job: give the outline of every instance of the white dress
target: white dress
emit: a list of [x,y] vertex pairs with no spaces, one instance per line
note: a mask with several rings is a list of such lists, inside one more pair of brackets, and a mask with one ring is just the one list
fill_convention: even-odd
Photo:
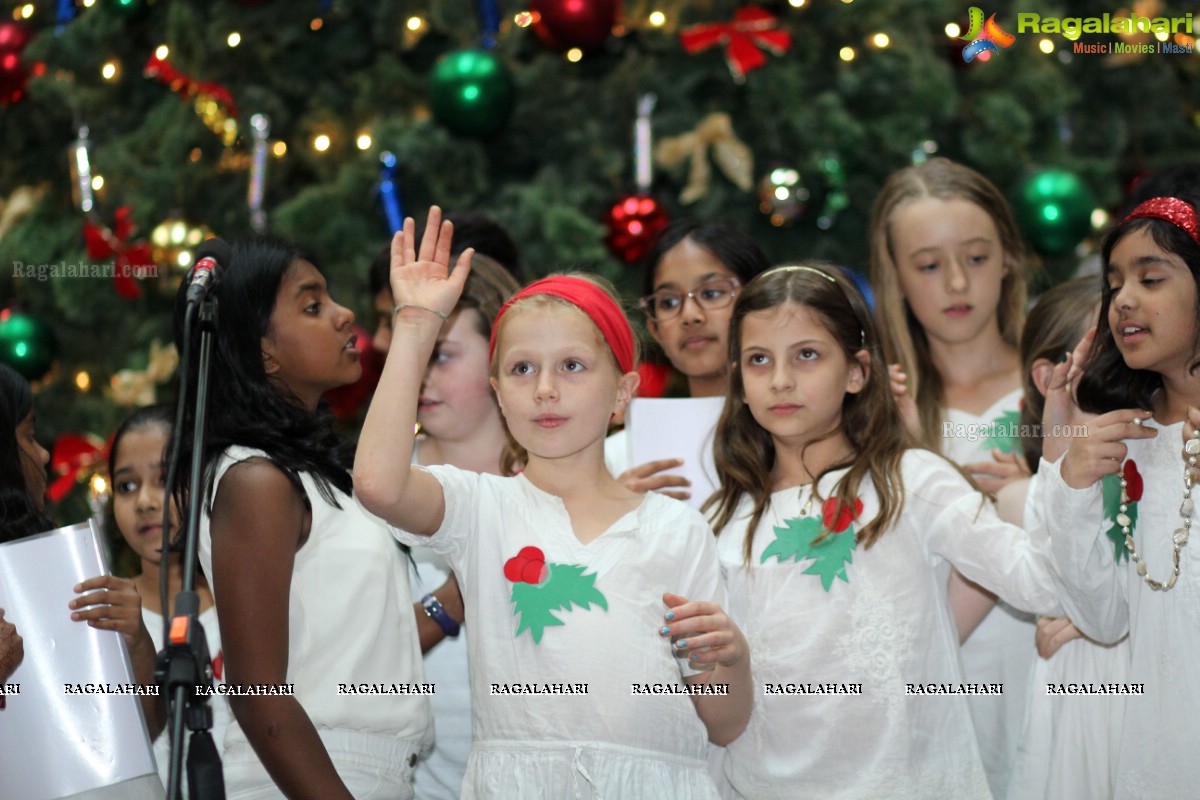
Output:
[[[340,776],[358,800],[411,797],[411,773],[417,757],[431,747],[433,735],[428,699],[421,688],[425,681],[404,559],[384,522],[366,512],[356,500],[334,490],[340,509],[330,504],[320,493],[311,474],[299,474],[312,514],[309,537],[296,552],[289,594],[288,684],[317,730]],[[226,730],[222,752],[228,799],[281,797],[234,717]],[[199,559],[220,608],[218,584],[212,580],[212,545],[208,509],[200,516]],[[219,484],[229,467],[248,458],[266,458],[261,451],[236,446],[228,449],[218,463],[213,480]]]
[[[1081,637],[1065,643],[1048,659],[1036,658],[1031,673],[1023,727],[1008,788],[1007,800],[1091,800],[1112,797],[1112,768],[1119,743],[1123,706],[1119,699],[1101,696],[1050,694],[1048,686],[1118,682],[1126,680],[1129,658],[1128,637],[1113,644],[1100,644]],[[1043,510],[1038,502],[1037,474],[1030,479],[1024,513],[1024,526],[1036,541],[1046,538]]]
[[[814,503],[803,523],[797,523],[809,497],[809,487],[777,490],[757,530],[748,567],[744,559],[744,541],[752,503],[745,498],[732,524],[718,539],[718,550],[728,587],[730,612],[749,640],[755,682],[755,708],[747,731],[727,748],[726,772],[739,796],[756,800],[912,798],[991,798],[965,700],[970,696],[961,671],[956,633],[945,592],[946,563],[953,562],[965,575],[1023,607],[1042,612],[1058,611],[1051,583],[1049,554],[1034,546],[1026,532],[999,520],[994,510],[943,458],[924,450],[910,450],[901,461],[906,504],[896,524],[870,547],[814,559],[808,550],[786,544],[789,531],[803,530],[808,539],[819,529],[822,508]],[[878,501],[871,482],[863,482],[861,517],[837,537],[846,537],[878,514]],[[839,469],[820,482],[821,496],[828,499],[844,471]],[[800,556],[776,557],[780,550]]]
[[[199,615],[199,621],[204,628],[214,672],[214,685],[223,684],[223,657],[216,609],[214,605]],[[212,712],[213,722],[210,734],[219,754],[222,747],[225,731],[232,718],[227,698],[218,695],[209,698],[209,706]],[[168,783],[170,748],[170,726],[168,725],[153,742],[153,750],[160,777],[165,787]],[[143,621],[153,642],[156,654],[164,648],[163,632],[163,616],[142,606]],[[181,784],[185,795],[187,795],[186,760],[183,765],[185,772]],[[192,733],[185,727],[184,742],[186,747]]]
[[[1004,683],[1004,696],[971,696],[969,700],[985,769],[994,796],[1005,797],[1021,733],[1031,670],[1036,659],[1036,618],[1000,600],[961,646],[964,675],[969,682]],[[969,463],[994,460],[990,451],[996,447],[1010,453],[1016,446],[1019,410],[1024,391],[1018,389],[1002,397],[980,416],[957,409],[944,409],[942,449],[947,458],[961,466]]]
[[[680,502],[654,493],[586,546],[576,538],[563,500],[537,488],[524,477],[482,475],[443,465],[426,468],[444,487],[445,514],[441,528],[431,538],[396,530],[397,538],[410,545],[427,545],[447,560],[460,579],[467,615],[475,737],[461,797],[530,800],[569,798],[710,800],[718,795],[705,766],[706,730],[688,696],[673,693],[634,695],[635,686],[671,689],[696,672],[672,653],[669,640],[659,634],[667,610],[661,599],[665,592],[725,603],[712,532],[699,513]],[[531,583],[508,579],[505,564],[531,546],[540,549],[545,562],[525,561]]]
[[[1106,534],[1100,483],[1077,491],[1061,480],[1061,459],[1056,464],[1041,463],[1039,495],[1062,578],[1062,599],[1069,616],[1082,631],[1098,641],[1112,642],[1128,633],[1129,651],[1128,682],[1142,686],[1144,695],[1117,695],[1124,714],[1113,772],[1115,798],[1193,797],[1200,782],[1200,763],[1194,747],[1200,739],[1200,553],[1194,540],[1181,548],[1179,580],[1169,592],[1155,591],[1145,584],[1129,561],[1114,561],[1114,544]],[[1128,455],[1143,476],[1144,490],[1132,536],[1151,577],[1164,582],[1172,571],[1172,532],[1181,526],[1183,457],[1182,422],[1163,427],[1151,421],[1145,424],[1160,431],[1154,439],[1127,439]],[[1193,532],[1198,527],[1192,513]]]

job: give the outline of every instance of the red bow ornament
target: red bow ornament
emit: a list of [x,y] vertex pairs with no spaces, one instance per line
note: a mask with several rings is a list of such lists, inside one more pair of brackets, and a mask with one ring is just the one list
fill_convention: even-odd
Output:
[[760,6],[750,5],[737,9],[732,22],[694,25],[681,31],[680,38],[684,50],[690,54],[694,54],[719,44],[724,45],[726,61],[736,81],[743,81],[746,73],[765,65],[767,58],[759,48],[763,48],[778,56],[788,52],[792,43],[791,32],[776,30],[778,18]]
[[58,476],[47,490],[48,497],[54,502],[60,502],[71,490],[74,486],[88,476],[98,464],[102,464],[107,459],[108,443],[91,434],[82,435],[68,433],[58,437],[54,444],[51,465],[52,472]]
[[153,262],[151,246],[143,241],[130,243],[128,239],[136,229],[129,206],[123,206],[117,210],[113,229],[103,228],[88,221],[84,221],[84,236],[89,257],[95,261],[114,259],[115,263],[113,274],[114,288],[118,295],[126,299],[136,299],[141,296],[141,289],[134,274],[153,274]]

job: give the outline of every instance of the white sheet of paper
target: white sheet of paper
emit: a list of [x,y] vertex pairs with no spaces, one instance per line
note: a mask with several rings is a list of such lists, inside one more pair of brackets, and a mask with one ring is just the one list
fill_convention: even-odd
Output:
[[691,481],[689,504],[697,508],[717,489],[718,481],[713,460],[713,435],[725,400],[720,397],[698,398],[634,398],[627,413],[632,464],[636,466],[654,460],[672,458],[683,458],[683,466],[667,474],[682,474]]
[[99,630],[71,619],[68,604],[76,595],[72,588],[82,580],[109,573],[97,531],[87,522],[0,545],[0,606],[23,638],[24,659],[10,678],[0,716],[0,797],[27,800],[53,800],[155,772],[156,768],[138,697],[132,694],[68,694],[66,686],[123,686],[135,683],[131,666],[120,632]]

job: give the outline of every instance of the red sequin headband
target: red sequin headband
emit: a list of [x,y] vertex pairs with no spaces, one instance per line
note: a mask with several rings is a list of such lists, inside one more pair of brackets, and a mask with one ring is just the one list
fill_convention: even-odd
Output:
[[599,329],[615,357],[622,374],[634,371],[634,343],[633,332],[625,315],[613,298],[598,285],[586,279],[574,276],[555,276],[536,281],[514,296],[503,305],[493,321],[489,344],[489,362],[494,358],[497,332],[502,317],[518,300],[535,295],[552,295],[568,301],[584,312]]
[[1141,203],[1124,219],[1122,223],[1141,218],[1157,218],[1171,223],[1189,235],[1200,246],[1200,219],[1194,206],[1185,200],[1172,197],[1156,197]]

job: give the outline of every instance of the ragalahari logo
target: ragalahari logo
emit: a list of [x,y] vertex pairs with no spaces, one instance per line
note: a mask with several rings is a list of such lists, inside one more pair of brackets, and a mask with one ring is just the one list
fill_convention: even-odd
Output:
[[993,53],[998,53],[1000,48],[1008,48],[1015,40],[1015,36],[1002,29],[995,19],[995,14],[990,15],[985,22],[982,9],[972,6],[969,11],[969,31],[959,38],[970,42],[962,51],[964,61],[968,63],[977,58],[981,61],[987,61]]

